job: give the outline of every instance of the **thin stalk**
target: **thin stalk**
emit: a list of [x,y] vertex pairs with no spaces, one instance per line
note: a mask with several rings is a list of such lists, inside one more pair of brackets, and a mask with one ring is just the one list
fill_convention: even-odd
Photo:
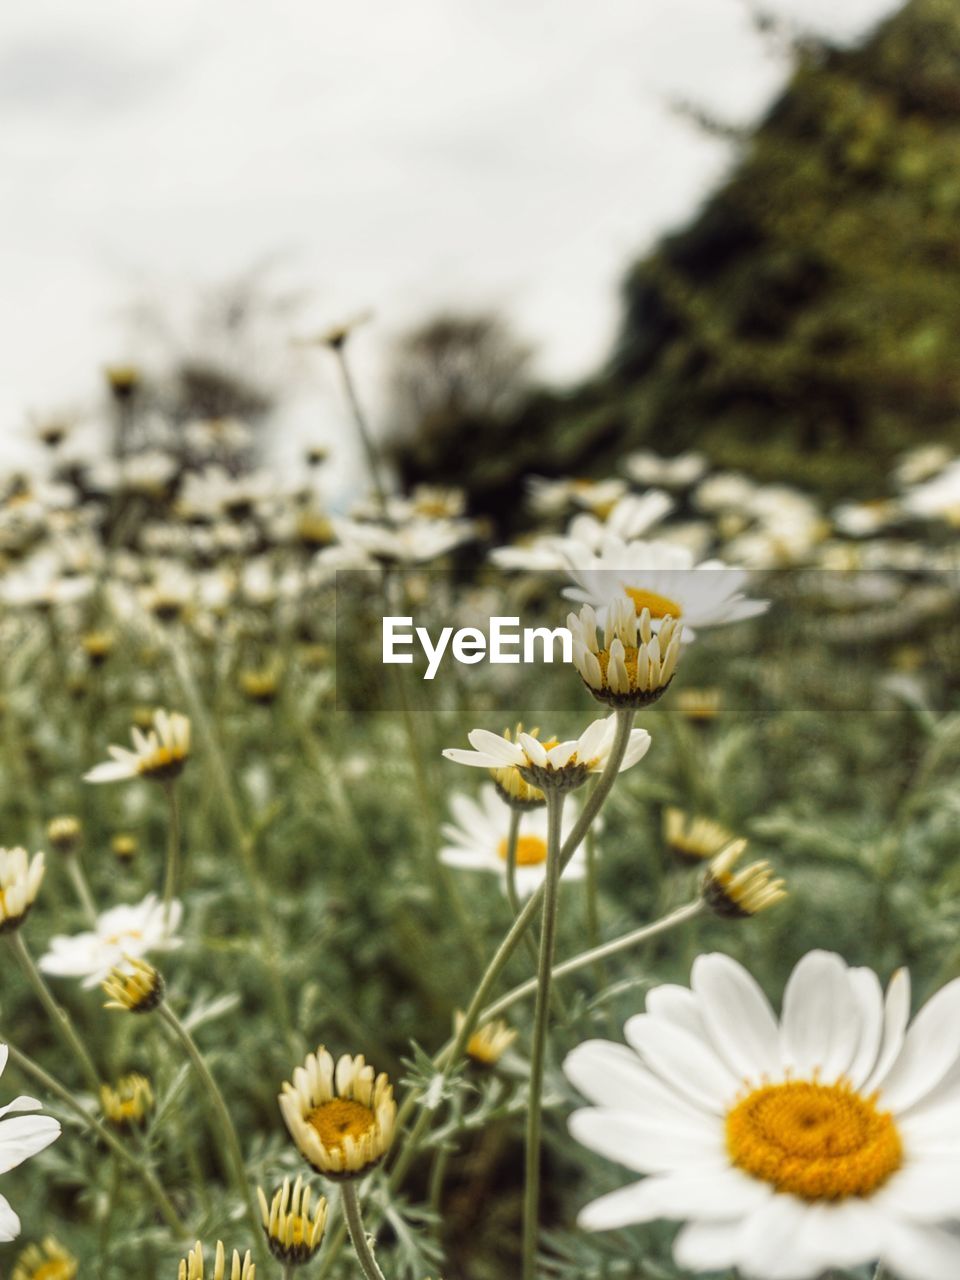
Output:
[[[527,901],[489,963],[467,1009],[459,1033],[434,1059],[434,1066],[447,1072],[461,1060],[470,1037],[478,1024],[493,988],[538,912],[545,895],[545,884],[538,887]],[[617,734],[606,766],[589,796],[573,828],[561,847],[560,856],[561,873],[577,850],[613,787],[628,744],[635,715],[633,708],[617,709]],[[404,1177],[420,1140],[430,1121],[430,1111],[423,1110],[397,1157],[388,1185],[393,1189]],[[419,1095],[411,1090],[398,1111],[396,1127],[400,1133],[419,1101]]]
[[[622,952],[636,947],[672,929],[697,917],[705,911],[704,903],[699,898],[680,907],[656,921],[641,927],[609,942],[588,950],[552,968],[552,980],[556,981]],[[501,1015],[515,1004],[538,991],[538,979],[531,979],[519,985],[482,1010],[482,1021],[487,1021]]]
[[531,1056],[526,1138],[526,1162],[523,1221],[522,1273],[524,1280],[535,1280],[537,1247],[539,1235],[539,1216],[543,1081],[549,1020],[551,978],[555,951],[561,865],[560,839],[564,792],[554,788],[547,791],[548,845],[544,904],[540,944]]
[[355,1181],[349,1180],[342,1184],[341,1196],[346,1224],[361,1268],[367,1280],[386,1280],[375,1259],[365,1231]]
[[333,347],[337,360],[346,399],[358,431],[377,501],[384,519],[388,520],[388,506],[385,488],[382,480],[376,447],[357,394],[345,352],[345,342]]
[[8,1046],[10,1059],[24,1074],[34,1079],[45,1090],[54,1096],[112,1151],[114,1155],[134,1173],[148,1190],[164,1220],[179,1239],[187,1239],[189,1232],[163,1188],[151,1170],[144,1165],[120,1142],[118,1138],[79,1102],[66,1087],[25,1054],[15,1048],[6,1036],[0,1033],[0,1039]]
[[95,903],[86,877],[81,864],[78,853],[68,854],[67,870],[79,902],[90,924],[95,927],[98,915]]
[[[517,856],[521,811],[515,808],[510,809],[510,821],[507,839],[506,876],[506,891],[509,905],[514,919],[520,914],[521,906],[516,881]],[[535,969],[538,957],[537,947],[529,934],[524,935],[524,944]]]
[[99,1096],[100,1076],[86,1047],[76,1031],[68,1014],[56,1000],[34,962],[23,938],[21,929],[17,929],[7,936],[10,944],[33,990],[64,1042],[75,1057],[88,1085],[95,1094]]
[[169,813],[167,855],[164,888],[164,917],[169,927],[169,922],[172,903],[178,892],[181,860],[181,828],[179,795],[176,779],[165,782],[164,789],[168,803]]
[[158,1013],[183,1048],[196,1072],[217,1117],[229,1158],[237,1190],[245,1203],[248,1221],[265,1263],[267,1259],[263,1249],[261,1219],[246,1172],[246,1165],[236,1130],[222,1094],[199,1049],[190,1033],[165,1001],[159,1006]]

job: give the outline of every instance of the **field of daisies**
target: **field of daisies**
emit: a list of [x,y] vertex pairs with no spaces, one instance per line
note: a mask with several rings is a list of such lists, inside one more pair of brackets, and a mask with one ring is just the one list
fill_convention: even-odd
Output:
[[[356,429],[370,467],[369,490],[349,512],[327,507],[322,449],[306,449],[300,476],[281,478],[252,465],[251,431],[237,420],[145,421],[136,369],[110,370],[112,456],[84,456],[62,423],[44,427],[45,468],[5,479],[0,514],[0,942],[0,1267],[13,1280],[281,1280],[674,1280],[702,1274],[747,1280],[955,1280],[960,1274],[960,666],[960,460],[936,446],[906,454],[878,500],[826,509],[811,495],[712,469],[706,457],[630,453],[610,478],[528,477],[528,535],[505,546],[451,488],[395,492],[356,400]],[[477,645],[498,617],[569,634],[569,661],[534,644],[530,662],[477,662]],[[445,628],[470,630],[476,644],[436,663],[411,638],[408,663],[384,663],[382,620],[389,615],[436,642]],[[346,361],[345,333],[329,337],[331,359]]]

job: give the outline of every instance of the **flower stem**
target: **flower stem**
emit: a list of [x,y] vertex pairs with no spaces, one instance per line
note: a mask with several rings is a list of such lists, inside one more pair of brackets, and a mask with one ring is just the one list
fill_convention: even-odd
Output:
[[97,909],[79,858],[79,854],[75,853],[69,856],[67,864],[68,874],[74,887],[79,902],[90,924],[95,927],[97,920]]
[[543,1081],[549,1020],[551,979],[555,949],[561,865],[560,838],[564,792],[555,788],[547,791],[548,845],[544,903],[540,944],[531,1056],[526,1139],[526,1163],[523,1220],[522,1280],[535,1280],[537,1246],[539,1234],[539,1214]]
[[386,1280],[375,1259],[365,1231],[355,1181],[349,1180],[343,1183],[341,1196],[346,1224],[361,1268],[367,1280]]
[[[519,830],[522,814],[517,808],[510,808],[510,821],[507,839],[506,878],[505,882],[508,901],[514,920],[520,914],[521,906],[517,889],[516,876]],[[533,965],[536,969],[538,958],[537,947],[528,932],[524,937],[524,942]]]
[[377,451],[356,391],[345,350],[345,342],[334,347],[346,399],[358,431],[377,501],[384,519],[388,521],[388,507],[385,488],[381,476]]
[[169,819],[167,853],[163,903],[165,926],[169,929],[172,903],[178,891],[181,857],[181,829],[179,796],[176,780],[169,780],[164,786],[169,808]]
[[263,1249],[260,1217],[247,1176],[245,1162],[237,1134],[221,1091],[190,1033],[165,1001],[159,1005],[158,1013],[183,1048],[195,1070],[217,1117],[226,1146],[237,1190],[245,1204],[249,1224],[259,1248]]
[[15,1048],[1,1031],[0,1040],[8,1046],[10,1059],[26,1075],[34,1079],[41,1087],[54,1096],[114,1153],[142,1182],[150,1192],[164,1220],[179,1239],[187,1239],[188,1230],[153,1172],[139,1161],[119,1140],[111,1131],[74,1098],[69,1089],[48,1073],[28,1056]]
[[12,948],[31,986],[61,1037],[74,1055],[89,1087],[98,1095],[100,1087],[100,1076],[87,1049],[77,1033],[67,1012],[57,1002],[33,960],[19,929],[8,936]]

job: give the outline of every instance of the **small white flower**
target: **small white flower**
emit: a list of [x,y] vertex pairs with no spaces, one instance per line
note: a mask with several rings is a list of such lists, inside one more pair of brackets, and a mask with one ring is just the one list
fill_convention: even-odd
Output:
[[82,978],[84,988],[91,988],[103,982],[113,968],[124,968],[125,961],[140,959],[154,951],[170,951],[183,944],[175,935],[182,917],[182,904],[174,900],[168,911],[152,892],[138,904],[120,905],[99,915],[95,929],[74,935],[57,935],[51,939],[49,950],[39,961],[40,970],[53,976]]
[[416,516],[407,522],[394,527],[332,518],[332,525],[341,543],[346,549],[359,551],[382,560],[407,564],[421,563],[436,559],[458,546],[476,538],[476,527],[472,521],[463,519],[435,519]]
[[[590,773],[603,772],[616,739],[617,721],[615,715],[591,723],[578,738],[561,742],[553,740],[543,741],[521,730],[513,741],[484,729],[474,729],[467,735],[473,750],[445,749],[442,754],[452,761],[474,767],[499,770],[511,766],[516,767],[528,781],[539,787],[559,786],[564,789],[581,785]],[[645,729],[633,728],[620,768],[621,772],[637,763],[649,749],[651,737]]]
[[672,500],[663,492],[654,490],[642,496],[627,494],[617,500],[604,518],[584,511],[571,519],[564,535],[540,535],[524,543],[496,548],[490,554],[490,561],[502,569],[536,571],[564,570],[588,559],[601,549],[605,537],[611,534],[624,539],[636,538],[646,533],[669,513],[673,506]]
[[84,775],[84,780],[90,783],[107,783],[141,777],[162,781],[175,777],[181,772],[190,752],[190,720],[182,714],[158,709],[154,715],[154,727],[145,734],[137,726],[131,729],[134,751],[112,745],[107,748],[112,759],[96,766]]
[[[503,802],[493,784],[482,788],[479,800],[457,792],[450,798],[450,807],[454,820],[443,825],[442,834],[447,843],[441,849],[440,858],[448,865],[463,869],[492,873],[500,877],[505,890],[509,833],[511,822],[511,811]],[[517,849],[516,882],[518,896],[525,898],[535,891],[544,880],[546,872],[548,821],[546,809],[542,807],[521,813]],[[577,880],[585,876],[585,854],[581,845],[564,870],[564,879]],[[572,799],[565,806],[562,819],[561,842],[569,835],[578,815],[575,803]]]
[[769,602],[749,599],[742,592],[748,578],[746,571],[731,567],[716,559],[697,564],[691,551],[663,540],[625,542],[613,536],[607,536],[599,552],[569,570],[575,586],[563,592],[570,599],[595,606],[602,624],[606,607],[625,596],[632,600],[638,616],[645,608],[649,611],[655,630],[667,616],[684,623],[683,639],[687,642],[694,637],[696,628],[720,625],[753,617],[766,611]]
[[940,518],[954,527],[960,527],[960,459],[956,459],[935,477],[910,489],[903,498],[903,507],[911,515],[922,518]]
[[12,849],[0,848],[0,934],[20,927],[33,905],[45,873],[45,858],[43,852],[36,852],[31,859],[22,847]]
[[906,970],[896,972],[885,994],[871,969],[851,968],[836,954],[815,950],[801,960],[788,981],[779,1022],[756,980],[725,954],[701,955],[693,966],[691,989],[667,984],[649,992],[645,1013],[629,1019],[624,1032],[630,1047],[598,1040],[582,1043],[565,1061],[567,1077],[594,1105],[571,1116],[571,1131],[585,1146],[645,1177],[594,1201],[581,1212],[582,1226],[604,1231],[666,1217],[686,1222],[673,1244],[677,1265],[695,1271],[735,1270],[747,1280],[812,1280],[833,1268],[848,1269],[879,1260],[900,1280],[954,1280],[960,1273],[960,1236],[951,1228],[960,1217],[960,979],[949,983],[928,1002],[909,1026],[910,986]]
[[693,452],[687,452],[671,457],[663,457],[650,450],[641,450],[629,455],[625,460],[624,469],[631,479],[640,484],[662,486],[669,489],[681,489],[690,487],[702,478],[709,464],[704,454]]
[[[51,1117],[33,1114],[41,1109],[42,1103],[28,1096],[20,1096],[0,1109],[0,1173],[9,1172],[53,1143],[60,1135],[61,1127],[58,1121]],[[0,1194],[0,1242],[8,1242],[18,1238],[21,1228],[20,1219],[4,1197]],[[0,1075],[6,1066],[9,1052],[7,1045],[0,1045]]]

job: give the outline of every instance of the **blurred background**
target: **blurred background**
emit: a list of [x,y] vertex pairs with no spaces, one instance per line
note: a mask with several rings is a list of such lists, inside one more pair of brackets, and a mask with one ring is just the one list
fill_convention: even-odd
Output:
[[288,467],[307,441],[337,442],[327,479],[334,506],[356,495],[359,460],[345,433],[335,368],[290,340],[370,309],[373,319],[351,347],[360,385],[404,486],[426,479],[467,487],[471,512],[502,519],[519,497],[521,472],[604,475],[626,448],[705,449],[715,466],[742,468],[764,481],[791,479],[832,498],[879,493],[894,455],[927,439],[956,440],[957,209],[960,204],[960,16],[954,0],[768,0],[605,0],[593,5],[422,0],[407,6],[171,2],[148,10],[93,0],[76,10],[45,0],[5,13],[0,58],[5,374],[0,392],[2,448],[12,467],[30,463],[37,427],[54,419],[97,423],[103,364],[134,362],[173,422],[234,413],[255,425],[267,460]]

